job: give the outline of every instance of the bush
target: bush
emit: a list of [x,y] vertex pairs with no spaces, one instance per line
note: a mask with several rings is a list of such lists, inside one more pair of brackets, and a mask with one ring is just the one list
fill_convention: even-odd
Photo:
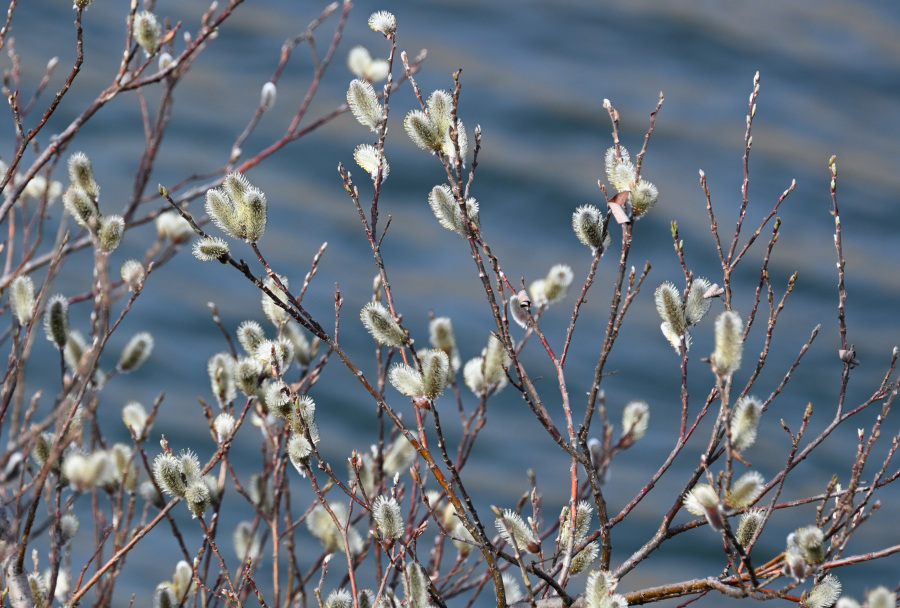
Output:
[[[632,156],[619,138],[619,111],[604,99],[613,134],[598,181],[603,205],[572,205],[571,227],[591,265],[581,274],[566,263],[547,264],[529,281],[510,277],[476,199],[482,131],[461,121],[457,110],[466,108],[460,71],[440,90],[421,90],[416,79],[425,57],[401,54],[402,30],[389,12],[374,12],[368,24],[384,38],[384,60],[357,48],[351,51],[347,100],[311,119],[308,106],[333,59],[352,5],[329,5],[302,35],[288,41],[250,119],[216,172],[187,165],[181,178],[155,188],[149,181],[171,119],[176,90],[241,1],[207,10],[195,32],[131,6],[121,66],[110,85],[57,135],[44,133],[72,85],[85,71],[82,23],[89,0],[75,2],[77,53],[68,76],[50,101],[40,98],[57,62],[27,104],[18,88],[11,97],[18,139],[3,176],[7,263],[3,274],[10,351],[0,410],[7,447],[2,455],[3,507],[0,535],[7,604],[17,607],[86,602],[110,606],[122,574],[164,562],[173,576],[169,581],[143,581],[137,603],[154,605],[373,606],[519,605],[612,607],[718,594],[733,598],[786,599],[817,608],[833,605],[841,593],[838,568],[891,555],[898,545],[858,551],[852,537],[879,506],[876,494],[898,477],[891,464],[900,436],[877,442],[897,389],[897,348],[884,362],[883,378],[860,403],[849,399],[848,384],[859,362],[847,333],[844,259],[834,157],[829,162],[838,282],[838,362],[829,406],[807,406],[799,424],[785,422],[779,409],[793,389],[792,377],[821,331],[817,325],[786,369],[772,369],[773,340],[798,275],[780,284],[770,273],[782,227],[778,213],[793,184],[751,226],[748,190],[751,133],[760,77],[754,76],[746,126],[742,196],[733,230],[719,230],[720,213],[702,172],[700,178],[719,267],[714,277],[696,276],[675,221],[670,232],[682,276],[653,279],[650,262],[632,266],[644,219],[667,194],[642,174],[663,99],[652,109],[641,149]],[[270,219],[265,183],[248,172],[285,146],[347,111],[360,123],[354,170],[339,164],[338,178],[374,261],[370,301],[348,312],[336,282],[328,312],[305,299],[317,276],[325,245],[313,256],[299,286],[266,250]],[[168,401],[162,385],[152,406],[109,398],[108,385],[141,382],[142,365],[154,355],[152,328],[132,333],[119,353],[107,353],[165,264],[188,248],[208,276],[241,277],[262,303],[233,328],[211,311],[222,335],[219,349],[204,353],[212,395],[200,395],[200,408],[178,414],[202,419],[209,439],[153,425]],[[440,225],[459,236],[448,256],[470,257],[490,322],[477,346],[458,344],[453,330],[473,320],[430,313],[428,328],[418,328],[404,296],[392,287],[392,261],[382,247],[394,238],[383,197],[404,167],[389,167],[391,145],[404,136],[433,159],[433,188],[423,195]],[[672,445],[663,462],[646,464],[624,454],[647,435],[652,409],[638,385],[619,416],[604,391],[621,360],[623,332],[647,322],[632,305],[652,295],[659,317],[641,338],[656,349],[670,349],[681,380],[664,391],[681,406],[678,427],[657,436]],[[79,134],[112,99],[133,94],[140,99],[147,141],[126,202],[108,199],[85,151],[77,151]],[[562,457],[565,495],[546,494],[532,471],[516,502],[489,506],[471,495],[501,481],[483,478],[492,460],[482,448],[489,411],[508,420],[525,469],[537,463],[540,440]],[[275,105],[280,78],[300,44],[310,44],[314,62],[309,88],[283,135],[251,156],[243,150],[264,113]],[[328,383],[350,378],[365,401],[371,450],[344,443],[334,411],[316,406]],[[687,539],[696,546],[723,547],[715,573],[673,583],[654,577],[649,556]],[[856,424],[859,446],[828,479],[804,479],[803,461],[823,455],[843,427]],[[567,362],[589,314],[604,319],[600,335],[586,336],[595,358],[588,378],[574,380]],[[606,481],[613,463],[642,476],[632,497]],[[642,511],[652,511],[653,527],[630,526],[623,550],[614,534]],[[864,600],[872,607],[895,604],[894,592],[878,586]],[[779,470],[761,472],[752,461],[781,447]],[[125,443],[103,418],[118,408],[131,439]],[[753,263],[758,286],[745,294],[734,275]],[[238,456],[236,441],[261,454],[258,466]],[[140,258],[118,259],[123,243],[144,249]],[[692,359],[692,333],[713,351]],[[191,367],[203,372],[196,346],[185,344]],[[372,345],[358,350],[347,337],[366,333]],[[150,244],[138,228],[151,221],[158,232]],[[404,129],[385,127],[400,106]],[[521,409],[495,411],[502,394]],[[611,284],[596,281],[600,267],[610,269]],[[153,534],[171,553],[154,555]],[[348,370],[321,382],[327,367]],[[569,312],[567,325],[551,320],[561,310]]]

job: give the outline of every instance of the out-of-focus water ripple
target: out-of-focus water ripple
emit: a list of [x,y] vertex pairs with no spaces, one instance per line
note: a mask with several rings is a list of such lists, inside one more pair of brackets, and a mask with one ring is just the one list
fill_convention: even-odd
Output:
[[[344,66],[347,50],[358,43],[384,56],[384,40],[365,25],[371,11],[388,8],[398,16],[398,44],[412,56],[425,47],[429,56],[418,79],[424,91],[452,86],[451,72],[463,68],[460,115],[470,132],[480,123],[485,139],[473,192],[480,202],[483,230],[510,277],[538,278],[554,263],[567,263],[583,278],[590,256],[570,233],[571,212],[580,204],[598,202],[603,153],[611,143],[604,97],[621,112],[621,139],[636,154],[660,90],[666,94],[642,173],[661,189],[659,206],[639,224],[631,261],[639,268],[649,259],[654,267],[615,349],[604,384],[614,417],[628,399],[646,399],[652,408],[649,436],[616,461],[607,490],[612,510],[621,508],[669,452],[678,415],[679,362],[659,333],[652,291],[663,280],[682,281],[670,234],[670,222],[677,220],[689,263],[697,274],[721,282],[697,170],[706,171],[722,235],[728,236],[739,206],[745,114],[754,71],[763,77],[753,133],[748,227],[755,227],[794,178],[798,184],[778,213],[785,223],[769,271],[779,294],[795,269],[800,277],[777,329],[770,364],[755,393],[771,392],[817,323],[824,326],[817,342],[763,422],[766,429],[749,458],[766,477],[780,468],[789,447],[779,417],[795,430],[808,402],[826,419],[834,407],[839,378],[836,295],[827,159],[836,154],[847,270],[849,336],[863,364],[855,371],[847,403],[856,404],[873,392],[900,337],[897,200],[900,189],[900,4],[877,1],[631,1],[363,2],[353,9],[342,44],[309,114],[314,117],[342,102],[350,75]],[[323,240],[329,245],[305,302],[320,319],[332,318],[332,287],[339,282],[344,299],[343,343],[362,358],[370,346],[355,318],[370,294],[374,265],[357,217],[338,180],[336,162],[352,165],[352,148],[371,136],[347,114],[289,147],[247,175],[269,196],[271,224],[260,246],[296,286]],[[238,277],[215,265],[202,265],[187,254],[156,272],[119,337],[152,327],[157,343],[154,362],[135,377],[114,379],[105,392],[111,428],[119,434],[117,406],[134,397],[148,404],[163,386],[168,396],[153,433],[165,433],[175,448],[190,444],[207,457],[213,448],[195,399],[209,399],[205,360],[224,346],[205,305],[214,300],[230,329],[246,318],[262,319],[258,296]],[[479,353],[492,326],[464,243],[435,222],[426,205],[426,192],[442,178],[440,165],[406,140],[401,117],[416,103],[407,86],[393,96],[387,157],[393,167],[381,199],[382,220],[393,217],[384,252],[399,309],[421,344],[426,341],[427,310],[453,317],[464,360]],[[269,78],[283,41],[300,33],[325,3],[246,0],[177,90],[175,114],[151,183],[171,184],[221,165],[257,102],[261,85]],[[510,389],[491,405],[488,423],[464,478],[479,505],[511,505],[527,487],[524,465],[534,467],[550,518],[567,496],[566,461]],[[133,95],[112,103],[71,145],[92,158],[107,206],[127,197],[143,143],[138,105]],[[109,80],[121,57],[120,39],[128,3],[97,0],[85,14],[86,64],[50,127],[63,128]],[[57,84],[68,69],[73,49],[72,14],[66,1],[30,0],[17,7],[16,49],[21,53],[26,86],[52,55],[60,55]],[[353,448],[365,450],[372,434],[363,416],[373,405],[334,361],[315,389],[328,456],[341,463]],[[623,582],[623,589],[718,573],[723,565],[719,540],[700,531],[651,557],[652,569],[639,569]],[[615,258],[602,263],[567,365],[567,382],[578,408],[588,385],[606,318]],[[614,537],[617,563],[655,527],[695,460],[701,444],[687,452]],[[300,47],[278,85],[278,101],[243,147],[248,156],[280,135],[310,82],[309,51]],[[874,413],[853,424],[796,473],[784,498],[821,490],[833,474],[846,481],[857,427],[870,427]],[[853,554],[900,542],[890,523],[898,514],[898,491],[885,493],[882,509],[847,548]],[[839,573],[846,592],[860,598],[863,588],[896,584],[896,557]],[[712,350],[711,321],[694,330],[690,387],[695,410],[710,384],[700,358]],[[161,1],[155,9],[194,32],[205,3]],[[736,277],[740,290],[735,307],[746,314],[757,281],[760,246]],[[773,555],[783,549],[783,533],[811,522],[778,514],[758,550]],[[549,311],[542,323],[554,345],[560,345],[573,296]],[[548,396],[553,394],[554,374],[535,342],[524,353]],[[127,575],[125,582],[146,592],[172,571],[167,562]],[[113,256],[115,262],[141,252],[154,237],[147,226]],[[249,471],[257,457],[250,440],[236,446]],[[748,368],[762,341],[757,327],[744,358]],[[324,53],[334,17],[320,30],[317,49]],[[73,323],[87,328],[86,309],[75,306]],[[361,170],[351,167],[365,196],[368,183]],[[152,540],[168,552],[168,537],[158,533]],[[389,400],[404,410],[401,398],[392,392]],[[0,132],[9,141],[8,120]],[[898,432],[889,420],[885,434]]]

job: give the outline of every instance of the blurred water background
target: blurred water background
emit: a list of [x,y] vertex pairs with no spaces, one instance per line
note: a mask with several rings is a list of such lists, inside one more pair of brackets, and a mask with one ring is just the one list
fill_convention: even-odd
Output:
[[[460,116],[471,132],[480,123],[485,139],[472,194],[480,201],[483,232],[511,277],[540,278],[555,263],[571,264],[578,282],[588,270],[590,254],[571,234],[570,215],[577,205],[602,201],[596,184],[611,137],[604,97],[621,112],[621,143],[636,154],[660,90],[666,96],[641,174],[661,190],[659,206],[637,225],[631,261],[639,270],[648,259],[654,266],[612,355],[604,385],[613,420],[631,398],[651,404],[649,436],[615,461],[607,492],[612,511],[622,508],[671,450],[679,415],[679,361],[659,332],[652,291],[665,279],[684,284],[670,236],[670,221],[677,221],[694,274],[722,282],[697,173],[706,171],[722,234],[729,234],[740,202],[741,160],[747,103],[755,71],[761,72],[761,91],[754,125],[748,227],[755,227],[794,178],[798,185],[780,209],[783,228],[769,271],[779,297],[794,270],[800,277],[777,329],[770,361],[754,392],[763,398],[774,388],[818,323],[823,329],[794,378],[763,420],[764,433],[747,458],[767,477],[782,467],[790,443],[778,419],[795,431],[807,403],[815,407],[814,431],[833,415],[839,382],[836,279],[827,159],[837,154],[848,291],[847,325],[861,364],[854,372],[847,404],[858,404],[874,391],[900,338],[898,244],[900,64],[900,4],[875,0],[718,1],[588,0],[493,2],[427,0],[384,3],[360,2],[353,10],[339,51],[308,116],[317,117],[343,102],[350,76],[345,54],[358,43],[385,57],[386,42],[365,25],[371,11],[388,8],[397,15],[399,47],[411,55],[426,47],[429,55],[418,80],[424,91],[452,87],[451,72],[463,68]],[[299,286],[316,251],[325,240],[329,246],[304,303],[322,320],[333,318],[333,288],[339,282],[344,301],[343,344],[364,362],[372,344],[356,320],[376,274],[368,245],[335,170],[339,160],[351,168],[366,198],[367,177],[352,162],[353,147],[371,138],[347,113],[248,172],[249,179],[265,191],[271,206],[269,228],[260,245],[276,268]],[[145,293],[113,342],[112,353],[134,332],[151,329],[157,342],[152,361],[136,375],[116,378],[103,393],[112,436],[127,437],[118,412],[127,399],[150,403],[161,390],[167,394],[153,437],[165,434],[174,449],[191,446],[205,459],[214,449],[196,398],[211,399],[205,361],[225,346],[206,306],[212,300],[230,330],[247,317],[263,321],[258,295],[234,271],[197,261],[187,251],[152,275]],[[416,102],[406,85],[393,97],[387,157],[393,167],[381,199],[382,218],[393,217],[384,252],[399,310],[420,344],[427,341],[428,311],[452,317],[463,359],[478,355],[493,325],[464,242],[438,225],[427,207],[426,193],[442,179],[442,167],[408,141],[401,118]],[[150,184],[167,185],[223,165],[275,66],[283,41],[300,33],[325,3],[246,0],[177,90],[174,116]],[[464,478],[478,505],[511,506],[528,487],[525,467],[533,467],[551,520],[567,498],[567,461],[509,388],[490,405],[488,422]],[[127,198],[143,144],[138,98],[125,94],[85,127],[71,146],[90,155],[108,211]],[[119,63],[127,2],[97,0],[84,15],[86,64],[43,136],[66,126],[109,81]],[[23,91],[35,86],[48,59],[58,55],[57,86],[74,58],[73,11],[66,0],[29,0],[18,5],[13,33],[22,64]],[[371,441],[372,403],[335,359],[315,388],[324,452],[341,468],[352,449],[365,450]],[[719,573],[724,564],[719,537],[704,529],[670,542],[622,582],[623,590]],[[579,420],[605,324],[616,257],[604,258],[568,361],[567,378]],[[692,468],[706,437],[697,442],[613,536],[615,566],[653,532]],[[833,474],[846,481],[855,449],[856,427],[870,428],[874,410],[836,435],[791,477],[783,499],[821,491]],[[300,48],[278,84],[278,100],[242,148],[248,158],[281,134],[310,82],[309,52]],[[134,590],[141,606],[159,581],[170,577],[178,556],[166,529],[151,536],[152,550],[130,556],[118,603]],[[881,511],[854,537],[848,555],[900,542],[895,525],[900,494],[886,491]],[[838,572],[846,592],[859,598],[866,587],[897,584],[897,556]],[[712,350],[712,316],[695,330],[690,366],[693,413],[708,390],[712,377],[700,359]],[[786,532],[814,521],[811,507],[774,517],[756,553],[771,557],[783,549]],[[747,314],[758,279],[761,242],[737,275],[736,309]],[[195,33],[204,2],[160,0],[154,10]],[[565,302],[550,309],[541,322],[553,345],[561,344],[575,289]],[[547,396],[555,393],[552,371],[536,341],[524,353]],[[144,251],[156,235],[150,225],[133,230],[111,264]],[[90,271],[71,263],[57,290],[72,293],[85,290]],[[253,471],[259,458],[250,427],[234,458]],[[762,327],[754,329],[737,383],[743,382],[762,340]],[[73,306],[73,325],[87,330],[89,309]],[[319,30],[318,50],[325,52],[336,15]],[[320,549],[302,530],[301,562]],[[402,398],[391,391],[389,400],[405,411]],[[458,427],[444,416],[452,442]],[[11,142],[8,119],[0,133]]]

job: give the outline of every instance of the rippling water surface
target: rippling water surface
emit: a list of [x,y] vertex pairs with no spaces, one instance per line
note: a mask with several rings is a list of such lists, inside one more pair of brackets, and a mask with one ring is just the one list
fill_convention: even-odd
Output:
[[[823,328],[800,369],[764,419],[764,432],[749,459],[767,477],[781,468],[790,444],[777,420],[796,430],[806,403],[814,404],[821,427],[835,407],[839,378],[836,279],[827,159],[836,154],[847,270],[849,337],[862,364],[855,370],[847,402],[855,405],[873,392],[900,337],[896,316],[900,282],[898,232],[900,109],[900,5],[890,2],[793,1],[527,1],[502,3],[433,1],[378,4],[361,1],[351,14],[343,42],[309,114],[316,117],[342,102],[350,75],[344,66],[347,50],[358,43],[384,56],[384,41],[364,24],[369,12],[387,7],[399,18],[399,45],[412,56],[425,47],[429,56],[418,78],[424,91],[452,87],[451,72],[462,68],[461,116],[470,130],[480,123],[485,137],[472,193],[480,200],[483,231],[510,277],[538,278],[554,263],[567,263],[583,278],[590,255],[571,235],[570,218],[575,206],[602,201],[596,185],[611,138],[604,97],[621,112],[621,143],[636,154],[660,90],[666,96],[641,174],[659,186],[659,207],[637,225],[631,264],[654,266],[610,361],[604,386],[614,417],[628,399],[646,399],[653,409],[648,437],[615,462],[607,491],[612,510],[621,508],[669,452],[679,419],[679,362],[660,334],[651,295],[659,282],[683,280],[672,246],[669,223],[676,220],[694,273],[722,282],[697,173],[705,170],[723,236],[734,223],[740,199],[745,118],[754,72],[761,73],[761,91],[754,123],[748,225],[755,227],[794,178],[797,187],[781,207],[782,231],[769,271],[779,296],[792,272],[800,276],[777,329],[770,362],[754,392],[767,396],[818,324]],[[272,206],[269,228],[261,244],[277,268],[297,286],[322,242],[329,245],[305,302],[320,319],[332,318],[334,285],[339,282],[344,301],[343,341],[362,357],[371,348],[355,317],[370,294],[374,266],[357,217],[336,176],[337,162],[352,166],[352,149],[369,135],[347,114],[283,150],[247,176],[265,190]],[[194,445],[205,457],[213,450],[196,399],[209,399],[205,360],[224,346],[205,303],[215,301],[228,328],[247,318],[262,319],[258,298],[239,277],[218,266],[202,265],[187,253],[157,271],[112,349],[133,332],[151,328],[158,340],[153,363],[134,377],[115,379],[105,392],[110,428],[124,437],[117,408],[129,398],[149,403],[162,388],[167,398],[154,432],[165,434],[173,446]],[[384,252],[400,312],[422,344],[429,310],[452,317],[464,359],[478,354],[493,326],[463,242],[436,224],[426,205],[426,192],[443,178],[441,166],[406,140],[400,119],[416,102],[405,86],[393,98],[387,156],[393,167],[381,200],[382,217],[393,216]],[[222,165],[274,67],[283,41],[301,32],[320,9],[320,3],[246,0],[177,90],[175,114],[151,183],[171,184]],[[488,422],[465,479],[478,504],[512,505],[527,488],[526,466],[534,468],[550,518],[567,498],[566,461],[510,389],[491,404]],[[108,206],[128,197],[143,138],[138,100],[133,94],[112,102],[71,145],[90,154]],[[97,0],[85,15],[85,66],[48,128],[60,130],[107,84],[118,65],[127,2]],[[73,58],[72,11],[65,0],[26,1],[18,7],[15,47],[22,56],[23,87],[33,87],[46,60],[59,55],[58,83]],[[324,450],[337,464],[372,440],[367,416],[374,408],[363,392],[334,361],[315,390],[325,437]],[[654,571],[638,568],[623,584],[624,589],[719,573],[723,565],[719,541],[701,531],[653,556]],[[577,405],[588,387],[608,308],[616,256],[604,258],[570,355],[566,379]],[[703,446],[697,442],[614,536],[617,564],[655,528]],[[310,82],[309,51],[300,48],[279,82],[277,102],[242,149],[250,156],[281,133]],[[784,498],[821,490],[833,474],[846,481],[857,427],[869,428],[874,412],[833,438],[814,461],[800,468]],[[164,560],[148,564],[142,555],[130,557],[127,583],[145,594],[170,573],[176,555],[164,530],[152,538]],[[900,541],[891,523],[898,515],[898,492],[885,493],[881,510],[847,548],[853,554]],[[846,591],[858,597],[867,586],[896,584],[897,559],[893,557],[841,573]],[[700,358],[712,350],[710,320],[694,331],[690,387],[695,409],[711,381]],[[813,511],[776,518],[760,549],[772,556],[783,548],[783,533],[813,520]],[[746,314],[758,279],[759,248],[737,275],[736,309]],[[159,1],[155,10],[195,32],[204,3]],[[560,345],[573,296],[541,320],[553,345]],[[554,375],[535,341],[525,353],[547,395],[553,395]],[[154,237],[150,226],[136,229],[115,260],[140,253]],[[259,457],[248,439],[237,447],[249,470]],[[745,354],[748,368],[763,338],[758,326]],[[319,31],[318,52],[326,49],[334,17]],[[887,422],[885,434],[897,433],[897,423]]]

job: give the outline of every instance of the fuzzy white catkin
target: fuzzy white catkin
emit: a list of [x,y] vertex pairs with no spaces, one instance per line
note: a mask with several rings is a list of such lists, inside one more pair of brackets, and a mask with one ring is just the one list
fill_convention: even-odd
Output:
[[11,283],[9,288],[10,294],[10,301],[12,309],[14,315],[21,325],[26,325],[31,318],[35,303],[34,286],[32,279],[26,275],[18,275]]
[[713,357],[717,373],[724,377],[732,374],[740,367],[743,347],[743,323],[739,315],[733,311],[725,311],[717,317],[715,325],[715,349]]

